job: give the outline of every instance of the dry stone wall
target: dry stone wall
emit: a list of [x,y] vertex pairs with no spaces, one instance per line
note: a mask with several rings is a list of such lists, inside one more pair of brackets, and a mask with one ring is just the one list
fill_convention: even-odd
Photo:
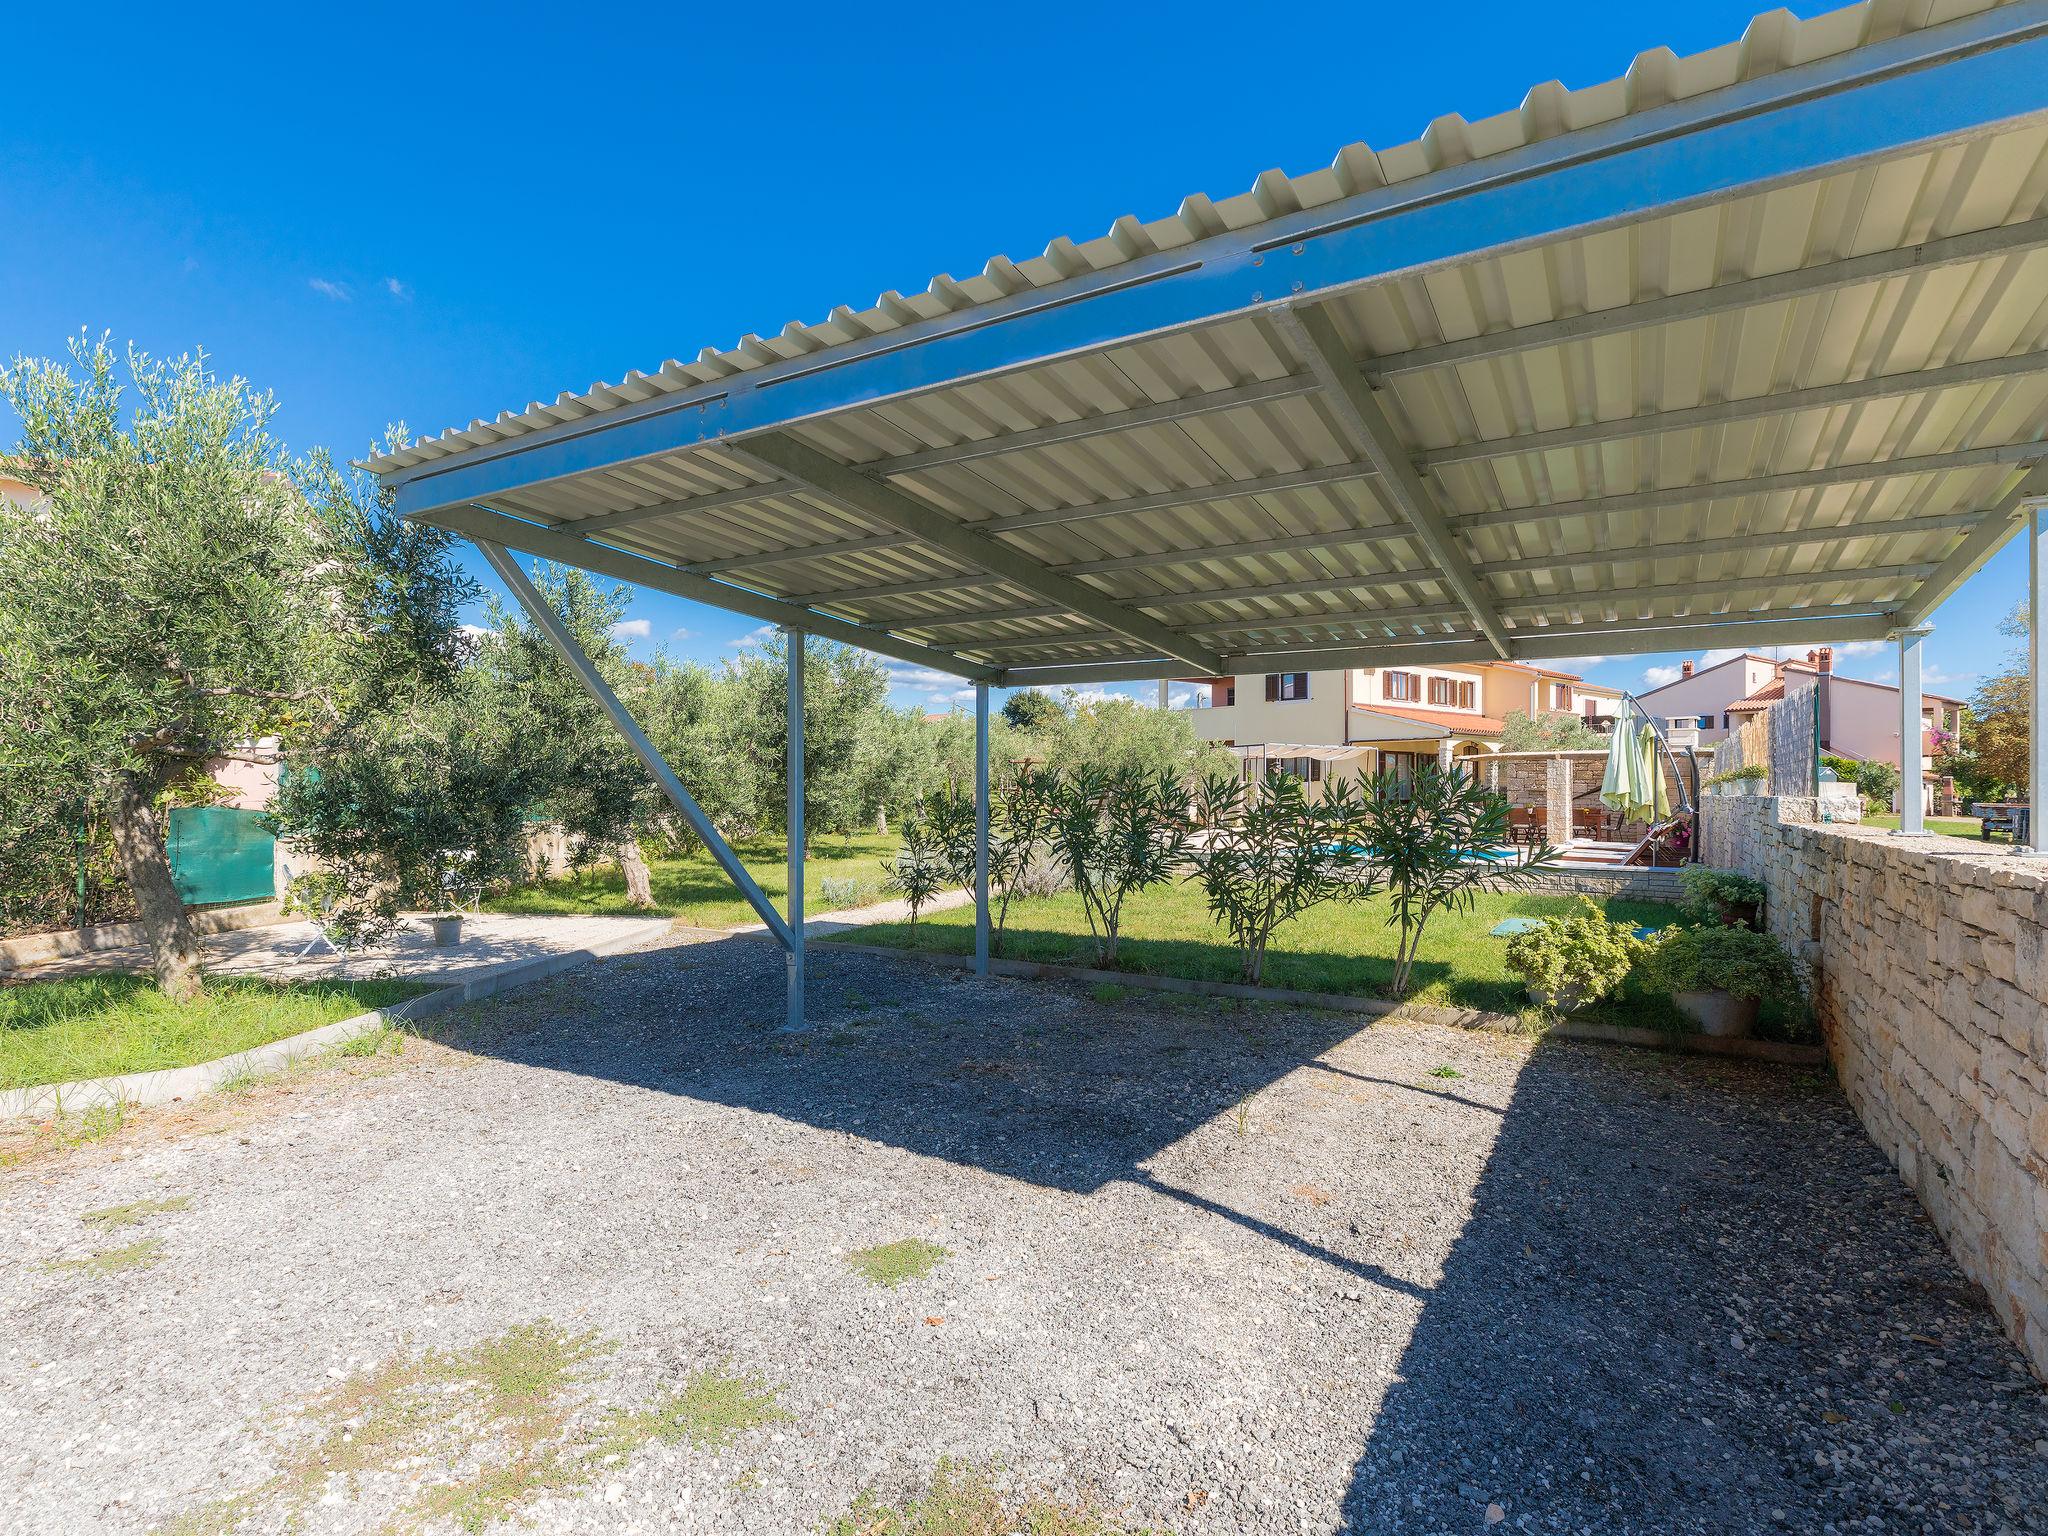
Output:
[[1944,837],[1902,838],[1880,829],[1819,821],[1821,803],[1815,798],[1714,794],[1705,801],[1702,837],[1706,863],[1755,875],[1768,886],[1767,926],[1813,965],[1817,1011],[1843,1090],[1870,1134],[1928,1210],[1965,1272],[1979,1284],[2038,1374],[2048,1379],[2048,863]]

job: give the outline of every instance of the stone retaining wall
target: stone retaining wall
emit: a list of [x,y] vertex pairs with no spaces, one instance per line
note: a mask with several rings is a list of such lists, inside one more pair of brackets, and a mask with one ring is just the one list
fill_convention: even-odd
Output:
[[1965,1272],[1984,1287],[1999,1317],[2041,1375],[2048,1379],[2048,864],[1938,836],[1908,839],[1873,828],[1819,822],[1816,798],[1713,795],[1703,810],[1703,849],[1708,863],[1753,874],[1768,885],[1767,926],[1814,967],[1816,1008],[1844,1091],[1871,1136],[1925,1205]]

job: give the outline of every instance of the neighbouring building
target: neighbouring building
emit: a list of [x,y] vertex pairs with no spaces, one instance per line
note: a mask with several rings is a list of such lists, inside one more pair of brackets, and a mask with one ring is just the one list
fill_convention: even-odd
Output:
[[1227,746],[1245,762],[1247,773],[1287,771],[1312,784],[1333,776],[1368,776],[1385,770],[1406,781],[1420,764],[1443,756],[1485,756],[1499,751],[1508,713],[1561,711],[1577,715],[1595,726],[1614,717],[1621,691],[1588,683],[1573,673],[1507,662],[1391,667],[1189,678],[1196,690],[1192,708],[1197,736]]
[[[1747,652],[1702,669],[1683,662],[1680,679],[1640,696],[1644,707],[1669,728],[1675,743],[1687,730],[1696,730],[1698,745],[1711,745],[1784,698],[1812,694],[1822,752],[1867,762],[1900,763],[1900,689],[1835,673],[1832,647],[1810,650],[1803,659],[1780,660]],[[1963,701],[1923,691],[1921,752],[1924,765],[1923,804],[1930,811],[1946,807],[1953,801],[1954,783],[1931,767],[1960,731]]]

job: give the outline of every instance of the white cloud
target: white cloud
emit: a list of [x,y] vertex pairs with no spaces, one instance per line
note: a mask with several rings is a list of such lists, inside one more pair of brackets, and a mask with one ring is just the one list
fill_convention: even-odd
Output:
[[776,625],[764,624],[745,634],[727,641],[727,647],[735,649],[757,648],[763,645],[776,634]]
[[459,626],[459,632],[465,637],[471,639],[481,639],[489,634],[490,630],[484,626],[471,623],[465,623]]
[[1176,685],[1169,689],[1169,708],[1192,708],[1199,692],[1195,687],[1187,685]]
[[651,639],[652,625],[650,620],[643,618],[619,621],[610,628],[613,639],[622,641]]
[[1837,643],[1832,646],[1834,655],[1837,659],[1850,656],[1879,653],[1888,649],[1887,642],[1880,640],[1863,640]]
[[1601,654],[1557,659],[1544,664],[1563,671],[1582,671],[1605,664],[1613,658]]
[[353,298],[352,288],[347,283],[334,281],[319,277],[315,277],[309,280],[309,287],[317,293],[329,299],[345,303]]
[[1643,677],[1644,682],[1652,688],[1658,688],[1678,680],[1683,673],[1678,665],[1657,665],[1646,668]]
[[671,640],[678,643],[698,638],[698,632],[686,627],[678,627],[671,634]]
[[400,301],[410,301],[412,293],[409,287],[399,279],[395,277],[386,277],[383,281],[383,287],[389,296]]

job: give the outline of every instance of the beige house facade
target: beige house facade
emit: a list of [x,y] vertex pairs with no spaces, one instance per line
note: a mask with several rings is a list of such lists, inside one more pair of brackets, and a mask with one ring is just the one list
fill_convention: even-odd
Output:
[[1383,770],[1410,779],[1419,763],[1450,757],[1483,757],[1499,751],[1510,713],[1568,712],[1594,723],[1612,718],[1620,704],[1620,690],[1588,683],[1576,673],[1500,661],[1465,665],[1421,665],[1189,678],[1196,692],[1189,708],[1198,737],[1229,748],[1244,761],[1247,774],[1287,771],[1313,784],[1334,777],[1369,777]]

